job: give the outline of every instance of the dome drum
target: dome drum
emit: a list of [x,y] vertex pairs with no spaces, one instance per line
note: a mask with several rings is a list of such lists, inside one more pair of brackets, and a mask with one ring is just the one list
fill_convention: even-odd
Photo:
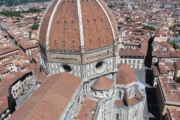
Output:
[[[109,48],[101,50],[97,50],[92,52],[82,54],[60,53],[58,51],[54,52],[56,51],[50,52],[50,51],[46,53],[47,57],[47,61],[50,62],[55,62],[74,64],[82,64],[82,65],[98,61],[104,59],[111,57],[114,57],[113,47],[109,47]],[[45,54],[43,50],[42,52],[41,50],[41,55],[42,53],[43,51],[43,56]]]
[[105,90],[99,91],[101,90],[96,90],[92,88],[91,87],[91,91],[93,95],[94,96],[100,98],[104,98],[109,97],[113,95],[114,88],[112,86],[112,88]]
[[97,97],[101,98],[110,97],[113,93],[114,88],[114,84],[112,80],[104,76],[99,77],[96,81],[95,81],[91,87],[92,94]]

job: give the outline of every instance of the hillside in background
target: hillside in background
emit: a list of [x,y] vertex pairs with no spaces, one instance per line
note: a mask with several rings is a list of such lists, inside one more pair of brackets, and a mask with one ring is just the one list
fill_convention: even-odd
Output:
[[3,5],[10,6],[22,4],[34,2],[43,2],[52,1],[50,0],[0,0],[0,5]]

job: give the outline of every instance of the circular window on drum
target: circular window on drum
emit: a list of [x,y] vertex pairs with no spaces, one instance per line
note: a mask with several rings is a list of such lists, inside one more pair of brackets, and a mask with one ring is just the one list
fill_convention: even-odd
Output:
[[71,72],[72,70],[72,69],[69,65],[63,64],[65,65],[62,65],[63,70],[61,71],[66,72]]
[[106,67],[106,65],[104,61],[102,61],[98,62],[95,66],[95,72],[98,73],[103,73],[105,71]]

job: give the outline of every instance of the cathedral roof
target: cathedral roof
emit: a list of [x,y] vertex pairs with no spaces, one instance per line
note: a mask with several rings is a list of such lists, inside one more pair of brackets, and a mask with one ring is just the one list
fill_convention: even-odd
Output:
[[[66,72],[58,74],[49,77],[30,97],[16,110],[10,118],[10,120],[41,120],[39,119],[44,120],[44,119],[51,120],[56,120],[60,118],[63,113],[63,112],[71,100],[76,91],[80,85],[81,81],[81,79],[77,77]],[[43,109],[43,113],[42,111]]]
[[45,48],[46,50],[65,51],[73,53],[76,53],[81,52],[81,48],[84,48],[86,52],[87,51],[88,51],[109,46],[113,46],[113,42],[117,37],[117,30],[115,21],[110,11],[106,5],[103,1],[104,0],[53,0],[46,11],[40,26],[39,33],[39,39],[41,46]]
[[125,64],[119,64],[118,67],[118,71],[116,77],[116,84],[121,84],[125,85],[129,84],[133,82],[135,82],[136,78],[136,74],[135,74],[133,69],[127,65]]
[[105,90],[110,89],[113,85],[113,81],[104,76],[103,76],[99,78],[93,83],[92,88],[96,90]]
[[93,118],[95,114],[96,109],[98,104],[98,101],[93,99],[87,98],[85,98],[85,99],[80,110],[80,111],[77,116],[75,120],[93,120]]

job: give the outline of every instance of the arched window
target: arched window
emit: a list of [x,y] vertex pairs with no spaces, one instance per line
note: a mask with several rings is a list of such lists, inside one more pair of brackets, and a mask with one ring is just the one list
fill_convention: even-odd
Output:
[[119,120],[119,113],[116,113],[116,120]]
[[135,110],[134,114],[136,118],[138,115],[138,110]]
[[110,96],[110,92],[109,89],[106,93],[107,96]]
[[118,94],[118,98],[121,99],[121,91],[119,91]]
[[132,89],[129,89],[129,97],[133,96],[132,95]]
[[104,96],[102,91],[98,92],[100,93],[100,96]]

